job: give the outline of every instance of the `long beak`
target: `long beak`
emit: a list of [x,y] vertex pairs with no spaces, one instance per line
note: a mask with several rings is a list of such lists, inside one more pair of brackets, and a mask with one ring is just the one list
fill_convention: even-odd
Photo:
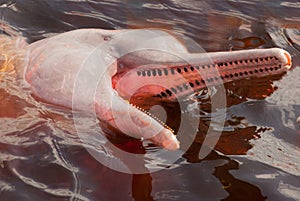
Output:
[[216,85],[237,80],[250,78],[253,77],[264,77],[270,75],[276,75],[288,71],[291,67],[292,63],[290,54],[283,49],[275,48],[269,49],[262,49],[244,50],[228,52],[222,52],[195,54],[190,54],[188,57],[188,61],[159,65],[149,65],[132,69],[121,77],[120,76],[116,82],[115,89],[119,94],[122,97],[128,100],[136,94],[151,94],[164,100],[169,100],[173,101],[189,95],[208,86]]

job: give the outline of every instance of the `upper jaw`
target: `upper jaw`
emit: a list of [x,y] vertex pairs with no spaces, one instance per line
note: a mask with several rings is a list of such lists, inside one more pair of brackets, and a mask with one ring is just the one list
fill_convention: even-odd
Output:
[[[268,58],[277,58],[275,59],[279,61],[276,64],[281,65],[285,68],[284,69],[288,70],[290,69],[292,64],[291,59],[291,55],[286,51],[280,48],[271,48],[267,49],[260,49],[242,50],[226,52],[217,52],[198,54],[191,54],[190,61],[193,63],[201,62],[205,64],[206,63],[227,63],[237,61],[244,61],[245,66],[252,65],[250,64],[255,64],[259,65],[262,63],[256,62],[255,63],[255,59]],[[246,61],[250,61],[253,60],[253,62],[246,63],[248,62]],[[242,64],[242,62],[239,63]]]

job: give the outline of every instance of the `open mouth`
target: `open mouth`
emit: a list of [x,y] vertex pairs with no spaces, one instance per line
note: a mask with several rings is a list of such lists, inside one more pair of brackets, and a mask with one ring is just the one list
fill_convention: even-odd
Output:
[[[159,99],[165,101],[177,101],[207,87],[244,79],[265,77],[271,75],[280,75],[291,69],[292,62],[290,54],[284,50],[276,48],[270,49],[246,50],[239,51],[210,53],[199,55],[190,63],[178,63],[158,65],[149,65],[131,69],[116,80],[115,89],[121,97],[127,100],[131,100],[133,96],[146,96]],[[134,106],[155,119],[165,127],[173,132],[173,130],[153,115],[138,106]]]

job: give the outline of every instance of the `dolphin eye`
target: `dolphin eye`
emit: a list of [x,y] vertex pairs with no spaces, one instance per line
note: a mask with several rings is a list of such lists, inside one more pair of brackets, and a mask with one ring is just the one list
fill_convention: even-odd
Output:
[[104,36],[103,39],[104,41],[108,41],[112,39],[111,38],[110,36]]

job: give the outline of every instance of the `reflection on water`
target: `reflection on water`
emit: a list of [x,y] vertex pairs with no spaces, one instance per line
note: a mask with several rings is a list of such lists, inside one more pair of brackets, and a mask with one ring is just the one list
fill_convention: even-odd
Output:
[[[73,123],[71,111],[39,102],[33,98],[28,90],[8,71],[0,70],[0,196],[1,200],[155,200],[298,200],[300,196],[300,127],[296,120],[300,115],[300,99],[299,67],[284,77],[272,77],[256,80],[245,80],[226,84],[227,94],[227,116],[222,135],[214,150],[204,159],[199,159],[198,154],[210,123],[218,130],[219,122],[211,122],[211,115],[218,116],[218,111],[211,111],[208,90],[202,90],[194,99],[187,103],[187,107],[199,107],[201,112],[197,114],[189,111],[193,115],[200,115],[199,131],[192,145],[174,165],[165,170],[151,174],[133,175],[116,172],[97,162],[82,145]],[[31,42],[61,32],[78,28],[93,27],[109,29],[154,27],[170,30],[189,37],[196,41],[207,51],[215,51],[272,47],[277,46],[285,49],[292,54],[294,67],[299,66],[300,36],[300,26],[299,3],[292,1],[225,1],[221,3],[217,1],[165,1],[164,3],[152,0],[134,1],[77,1],[73,0],[43,1],[12,0],[1,4],[1,29],[3,34],[14,35],[21,33]],[[149,145],[144,150],[140,143],[125,138],[110,136],[117,145],[128,151],[138,153],[152,153],[152,158],[145,159],[146,165],[160,166],[160,157],[155,155],[155,149]],[[176,129],[180,121],[180,111],[177,104],[163,104],[168,115],[167,124]],[[90,147],[104,154],[109,154],[103,143],[96,141],[91,141]],[[89,122],[88,118],[82,117],[83,126],[87,134],[93,134],[94,128]],[[218,93],[218,86],[213,89]]]

